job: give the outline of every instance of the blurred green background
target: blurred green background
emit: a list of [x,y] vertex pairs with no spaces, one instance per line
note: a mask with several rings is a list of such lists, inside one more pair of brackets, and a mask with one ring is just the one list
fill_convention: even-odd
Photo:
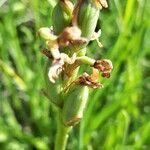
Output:
[[[100,79],[104,85],[103,89],[91,91],[87,108],[85,111],[84,117],[81,123],[75,126],[75,129],[71,132],[67,148],[69,150],[129,150],[150,150],[150,144],[150,81],[150,64],[149,60],[150,56],[150,4],[149,0],[109,0],[109,8],[101,11],[98,27],[102,29],[102,35],[100,39],[105,48],[99,48],[95,42],[89,44],[87,55],[96,58],[106,58],[111,59],[114,65],[114,69],[111,78],[107,80]],[[45,44],[36,36],[36,32],[40,27],[47,26],[51,26],[52,22],[51,17],[52,10],[56,3],[56,0],[0,0],[0,150],[42,150],[53,149],[54,140],[56,132],[55,113],[49,101],[44,97],[40,91],[44,86],[43,69],[46,58],[41,54],[40,50]]]

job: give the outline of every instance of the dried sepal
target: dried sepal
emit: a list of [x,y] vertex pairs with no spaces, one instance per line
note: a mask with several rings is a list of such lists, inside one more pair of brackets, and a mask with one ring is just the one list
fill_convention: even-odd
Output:
[[101,87],[103,87],[103,85],[101,84],[96,80],[91,77],[93,76],[88,75],[90,74],[85,73],[81,76],[80,76],[76,82],[77,83],[79,84],[88,86],[95,89]]
[[102,76],[108,78],[110,77],[110,74],[113,68],[112,62],[110,60],[106,59],[101,59],[103,60],[96,60],[93,66],[95,68],[102,72]]
[[88,39],[81,37],[81,30],[76,26],[72,26],[70,27],[66,27],[61,34],[60,34],[58,38],[58,42],[60,47],[64,47],[68,46],[72,44],[84,44],[88,41],[86,40]]

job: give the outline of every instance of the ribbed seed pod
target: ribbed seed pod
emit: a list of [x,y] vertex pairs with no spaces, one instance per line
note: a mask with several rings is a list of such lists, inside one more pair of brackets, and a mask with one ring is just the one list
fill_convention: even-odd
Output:
[[64,102],[62,118],[63,122],[66,126],[72,126],[79,122],[83,115],[84,109],[86,105],[88,98],[88,87],[84,85],[73,85],[73,86],[69,91],[67,94],[67,96],[65,98],[65,102]]
[[96,6],[96,4],[91,0],[83,0],[83,2],[81,3],[77,18],[78,25],[80,28],[82,32],[82,36],[81,34],[82,37],[90,38],[94,33],[97,23],[99,16],[100,8]]
[[52,83],[49,79],[48,74],[49,68],[51,65],[51,61],[49,60],[47,60],[47,63],[45,67],[45,71],[44,76],[46,87],[46,93],[48,97],[51,101],[53,103],[60,107],[62,106],[62,99],[61,94],[62,80],[60,76],[59,79],[57,79],[55,83]]
[[58,35],[62,32],[64,28],[68,26],[71,22],[72,17],[73,5],[69,0],[59,0],[59,1],[56,5],[53,11],[52,18],[53,22],[53,26],[55,34]]

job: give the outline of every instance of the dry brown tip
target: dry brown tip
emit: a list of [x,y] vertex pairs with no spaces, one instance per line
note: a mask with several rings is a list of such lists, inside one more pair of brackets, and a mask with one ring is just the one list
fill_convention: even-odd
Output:
[[102,76],[108,78],[110,77],[110,73],[112,72],[113,66],[111,61],[106,59],[101,59],[103,60],[98,60],[94,63],[93,67],[97,69],[102,72]]
[[58,41],[60,47],[64,47],[69,45],[72,44],[83,44],[87,42],[88,41],[84,38],[80,37],[81,35],[81,30],[76,26],[72,26],[70,27],[66,27],[63,31],[59,36]]
[[104,86],[92,78],[92,76],[88,75],[90,74],[84,73],[83,75],[79,77],[77,82],[80,84],[86,85],[90,87],[95,89],[101,87],[102,87]]

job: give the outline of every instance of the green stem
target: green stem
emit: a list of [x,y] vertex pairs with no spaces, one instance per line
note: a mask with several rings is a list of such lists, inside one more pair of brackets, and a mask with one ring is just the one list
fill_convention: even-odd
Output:
[[77,60],[78,61],[81,63],[89,65],[94,65],[95,61],[96,60],[86,56],[80,56],[82,57],[78,57]]
[[72,127],[68,127],[64,126],[63,122],[62,124],[61,113],[62,115],[61,110],[57,110],[60,111],[58,113],[57,128],[57,132],[55,142],[55,150],[65,150],[66,148],[67,142],[69,135],[68,135]]

